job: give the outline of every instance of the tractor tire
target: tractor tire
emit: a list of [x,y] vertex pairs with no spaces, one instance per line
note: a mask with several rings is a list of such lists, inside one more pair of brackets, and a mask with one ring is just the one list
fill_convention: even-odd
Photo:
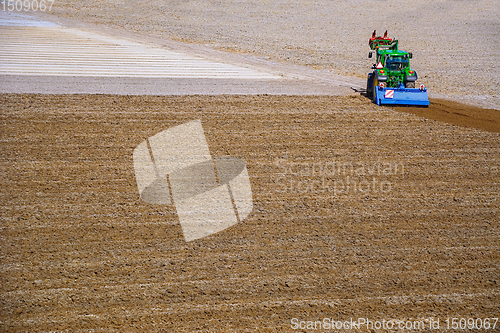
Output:
[[372,83],[373,78],[373,74],[371,73],[369,73],[367,79],[366,93],[368,97],[369,96],[372,95],[373,81]]
[[408,88],[415,88],[415,83],[414,81],[410,82],[408,80],[405,84],[405,87]]

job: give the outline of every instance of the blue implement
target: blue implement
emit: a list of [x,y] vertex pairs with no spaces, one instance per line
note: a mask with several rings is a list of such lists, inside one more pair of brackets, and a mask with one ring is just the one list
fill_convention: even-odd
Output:
[[429,101],[427,92],[427,88],[420,89],[418,88],[405,88],[404,85],[401,85],[397,88],[383,88],[378,85],[375,89],[375,93],[376,101],[377,105],[408,105],[425,106],[429,106]]

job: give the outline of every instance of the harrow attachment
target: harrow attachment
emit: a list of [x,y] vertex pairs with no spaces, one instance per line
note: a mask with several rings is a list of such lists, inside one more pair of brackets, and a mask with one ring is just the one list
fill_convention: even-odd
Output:
[[429,106],[429,101],[427,92],[427,88],[423,87],[419,88],[405,88],[402,83],[399,87],[395,88],[386,88],[378,86],[375,90],[375,101],[377,105],[396,105],[419,106]]

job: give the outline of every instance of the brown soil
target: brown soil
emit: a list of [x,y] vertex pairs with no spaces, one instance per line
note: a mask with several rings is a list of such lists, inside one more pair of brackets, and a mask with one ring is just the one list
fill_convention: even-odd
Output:
[[500,132],[500,110],[481,108],[447,100],[439,99],[431,99],[429,108],[413,107],[396,107],[397,111],[405,112],[426,118],[440,121],[459,126],[466,127],[475,128],[498,133]]
[[[204,96],[175,97],[86,95],[0,95],[0,134],[2,142],[1,203],[2,208],[0,318],[2,331],[57,332],[128,332],[266,332],[291,331],[291,318],[306,320],[365,318],[373,320],[439,320],[443,329],[447,317],[499,317],[499,252],[500,134],[452,125],[377,106],[364,97]],[[170,207],[152,205],[139,201],[132,162],[132,150],[143,140],[167,128],[200,118],[213,156],[228,155],[244,159],[250,175],[255,209],[245,221],[220,233],[188,244],[184,241],[175,211]],[[335,171],[334,164],[348,167]]]

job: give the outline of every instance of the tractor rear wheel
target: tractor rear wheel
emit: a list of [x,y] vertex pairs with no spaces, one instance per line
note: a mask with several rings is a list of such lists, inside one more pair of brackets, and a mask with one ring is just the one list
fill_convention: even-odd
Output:
[[410,82],[411,81],[407,81],[405,84],[405,87],[408,88],[415,88],[415,83],[414,81]]
[[372,94],[373,82],[372,83],[373,78],[373,74],[371,73],[369,73],[367,79],[367,83],[366,92],[367,96],[370,96]]

